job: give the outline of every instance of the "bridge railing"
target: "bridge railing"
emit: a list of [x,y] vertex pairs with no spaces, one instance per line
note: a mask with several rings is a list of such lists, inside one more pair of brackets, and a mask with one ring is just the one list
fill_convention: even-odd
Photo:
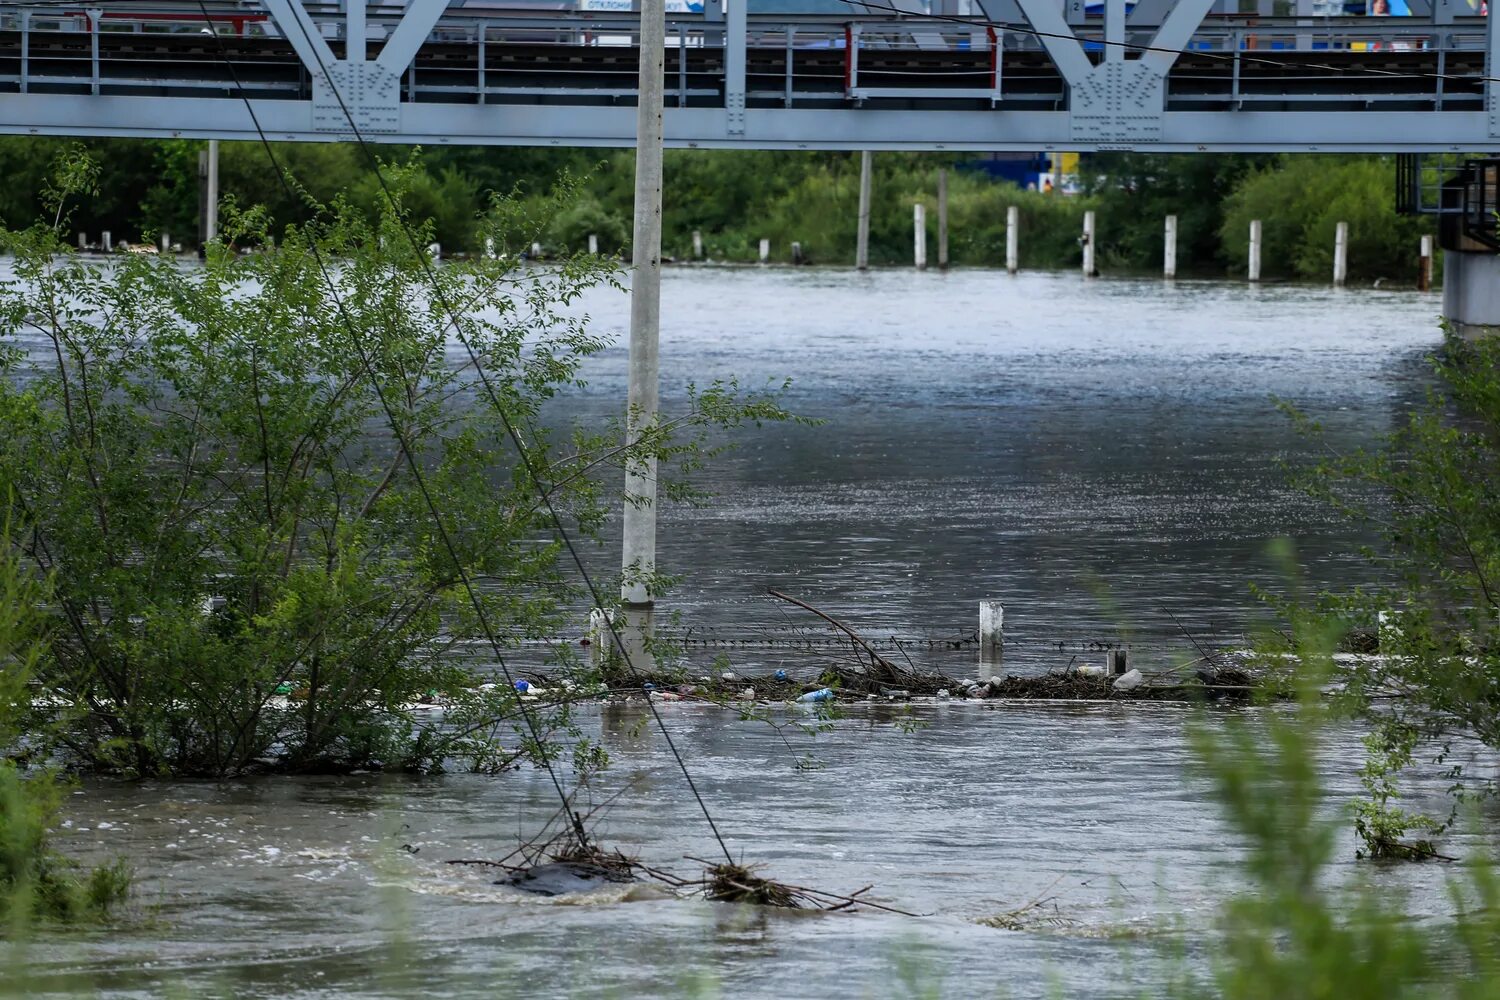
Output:
[[[1308,110],[1378,108],[1442,111],[1473,110],[1482,104],[1485,76],[1486,17],[1466,17],[1441,25],[1417,18],[1213,16],[1197,27],[1166,79],[1167,110]],[[746,34],[745,97],[751,107],[957,107],[1058,110],[1067,105],[1067,87],[1029,27],[884,15],[850,17],[751,15]],[[228,95],[234,89],[219,48],[225,46],[241,83],[257,98],[308,99],[310,76],[274,21],[246,6],[218,3],[212,8],[221,39],[205,38],[205,20],[183,3],[161,2],[108,10],[103,16],[51,7],[0,8],[0,92],[177,96]],[[554,12],[528,14],[456,7],[439,21],[402,77],[403,99],[410,102],[630,104],[635,98],[637,18],[630,13]],[[694,13],[668,17],[667,98],[670,107],[724,107],[728,32],[725,22]],[[308,3],[318,31],[337,55],[343,52],[344,17],[336,3]],[[369,51],[378,53],[405,10],[399,5],[371,4],[367,23]],[[1106,46],[1102,23],[1090,21],[1072,28],[1090,59],[1098,62]],[[1154,25],[1127,29],[1128,59],[1152,45]]]

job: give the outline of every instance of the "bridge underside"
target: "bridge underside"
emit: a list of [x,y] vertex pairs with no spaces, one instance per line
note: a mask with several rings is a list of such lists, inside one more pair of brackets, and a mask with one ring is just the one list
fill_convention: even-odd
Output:
[[[733,0],[726,20],[676,14],[668,18],[666,135],[669,145],[705,148],[1246,151],[1488,151],[1500,146],[1500,113],[1488,18],[1285,18],[1214,15],[1211,0],[1162,2],[1157,24],[1125,19],[1123,0],[1108,0],[1103,18],[1067,20],[1058,0],[1011,0],[1023,16],[1011,21],[855,14],[846,19],[735,14]],[[69,15],[45,8],[0,12],[0,133],[244,139],[256,135],[240,86],[271,138],[310,141],[348,140],[351,116],[366,139],[390,143],[627,146],[634,140],[637,57],[634,16],[561,12],[527,16],[449,7],[445,0],[412,0],[410,6],[360,7],[357,16],[298,0],[210,4],[212,37],[194,3],[108,5],[103,14]]]

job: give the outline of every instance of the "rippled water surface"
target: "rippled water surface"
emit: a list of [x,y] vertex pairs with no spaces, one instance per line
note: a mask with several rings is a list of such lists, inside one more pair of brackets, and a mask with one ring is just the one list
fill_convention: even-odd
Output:
[[[670,704],[666,716],[733,851],[789,881],[849,891],[874,882],[872,897],[926,916],[790,914],[677,901],[651,889],[542,901],[491,885],[492,871],[445,860],[503,856],[554,809],[545,777],[331,778],[134,786],[90,781],[72,800],[61,846],[91,858],[123,853],[138,867],[143,920],[118,931],[43,941],[32,951],[30,991],[42,996],[82,985],[113,995],[351,996],[528,997],[696,995],[885,997],[927,989],[944,996],[1141,996],[1179,961],[1202,965],[1201,931],[1238,875],[1239,843],[1227,833],[1188,752],[1185,709],[1167,705],[940,704],[913,709],[930,728],[910,733],[881,708],[858,706],[819,737],[777,733],[720,709]],[[1423,354],[1437,344],[1435,298],[1410,293],[999,274],[678,269],[665,276],[662,349],[666,405],[680,405],[687,381],[795,379],[787,403],[823,425],[755,430],[709,473],[717,503],[663,514],[662,566],[684,579],[669,601],[693,628],[754,637],[789,621],[763,594],[768,585],[794,592],[876,634],[957,635],[973,628],[980,598],[1004,599],[1014,669],[1059,667],[1086,642],[1130,639],[1142,666],[1166,665],[1188,645],[1172,614],[1204,641],[1234,643],[1257,618],[1246,583],[1275,577],[1267,540],[1293,536],[1305,575],[1320,586],[1359,582],[1358,535],[1286,488],[1277,460],[1309,455],[1270,399],[1284,396],[1320,416],[1335,447],[1367,445],[1424,394]],[[597,803],[624,789],[598,828],[606,842],[683,872],[717,848],[667,754],[629,705],[586,710],[582,728],[604,740],[616,762],[584,796]],[[560,402],[553,420],[616,412],[623,396],[623,349],[590,363],[588,388]],[[973,920],[1051,895],[1062,927],[1041,934],[994,931]],[[1409,867],[1361,873],[1413,893],[1418,910],[1442,907],[1441,871]],[[1325,765],[1335,794],[1353,789],[1357,733],[1331,735]],[[624,336],[627,300],[601,290],[583,303],[602,330]],[[744,670],[805,663],[784,650],[736,652]],[[1169,922],[1185,929],[1185,959],[1152,935],[1118,936]],[[1352,844],[1342,844],[1338,872],[1351,873]],[[593,555],[602,574],[617,556],[606,547]]]

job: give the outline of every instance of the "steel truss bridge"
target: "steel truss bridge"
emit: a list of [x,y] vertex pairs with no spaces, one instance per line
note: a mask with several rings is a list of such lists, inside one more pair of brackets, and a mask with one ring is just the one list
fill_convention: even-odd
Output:
[[[1500,20],[1477,15],[1464,0],[1412,0],[1427,5],[1410,17],[1313,16],[1312,0],[1258,0],[1266,14],[1223,13],[1214,0],[1105,0],[1102,17],[1089,14],[1080,0],[968,0],[969,14],[935,15],[851,0],[846,15],[752,14],[746,0],[726,0],[706,13],[668,15],[665,130],[669,146],[813,149],[1480,152],[1500,148]],[[249,139],[258,135],[242,96],[250,98],[262,128],[272,139],[324,141],[352,139],[351,116],[366,139],[395,143],[626,146],[634,143],[638,16],[631,14],[477,6],[470,0],[206,0],[209,17],[191,0],[96,0],[91,5],[39,0],[32,5],[0,3],[0,132],[19,134]]]

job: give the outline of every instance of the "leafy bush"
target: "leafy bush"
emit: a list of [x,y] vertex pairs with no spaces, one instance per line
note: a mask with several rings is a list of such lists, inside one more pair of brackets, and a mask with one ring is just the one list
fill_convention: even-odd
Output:
[[1394,165],[1390,157],[1285,156],[1243,181],[1228,199],[1220,235],[1226,256],[1234,270],[1244,272],[1248,258],[1248,236],[1250,220],[1262,220],[1262,272],[1267,276],[1290,276],[1319,281],[1331,280],[1336,223],[1349,223],[1349,278],[1415,280],[1420,236],[1431,229],[1426,220],[1396,215]]
[[[557,635],[572,591],[543,493],[581,535],[595,532],[618,495],[624,461],[661,460],[664,474],[697,464],[707,429],[782,414],[767,397],[743,403],[724,385],[695,394],[693,409],[623,444],[618,429],[575,434],[566,455],[554,455],[532,418],[604,343],[563,306],[611,273],[603,261],[579,258],[549,272],[518,270],[510,257],[433,270],[415,248],[434,238],[433,224],[412,219],[408,185],[424,177],[410,165],[386,167],[398,201],[357,209],[341,199],[310,223],[286,228],[273,249],[240,257],[225,244],[269,246],[272,235],[263,212],[226,212],[223,238],[201,270],[143,254],[104,267],[73,256],[50,226],[5,234],[15,256],[15,277],[0,286],[0,322],[9,345],[0,382],[0,486],[16,497],[28,556],[52,579],[47,648],[35,671],[42,689],[61,707],[57,738],[81,763],[130,775],[229,775],[257,769],[435,768],[456,755],[484,767],[556,752],[517,728],[515,692],[486,682],[486,658],[458,655],[486,635],[463,585],[476,580],[484,615],[507,644]],[[411,706],[437,692],[448,702],[441,725],[421,721]],[[490,384],[450,356],[457,338],[481,359]],[[493,218],[540,233],[546,222],[518,216],[498,203]],[[530,462],[517,462],[505,424],[521,429]],[[552,730],[571,726],[564,705],[545,720]]]

